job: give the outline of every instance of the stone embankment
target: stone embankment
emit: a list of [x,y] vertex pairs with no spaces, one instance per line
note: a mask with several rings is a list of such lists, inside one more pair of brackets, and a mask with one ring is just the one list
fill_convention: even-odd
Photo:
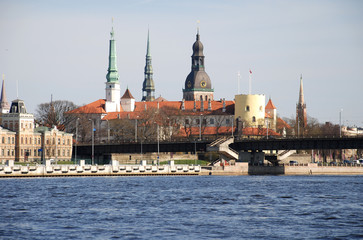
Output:
[[54,165],[47,161],[45,165],[28,166],[14,165],[12,161],[6,165],[0,165],[0,177],[68,177],[77,176],[143,176],[178,175],[363,175],[363,166],[359,165],[333,166],[320,166],[315,163],[296,165],[290,165],[270,166],[266,165],[252,166],[244,162],[238,162],[232,166],[211,166],[175,165],[172,160],[168,165],[147,165],[146,161],[142,161],[140,165],[120,165],[118,161],[114,161],[109,165],[88,165],[84,164],[84,160],[81,160],[79,165]]
[[79,165],[57,165],[51,164],[49,160],[47,160],[45,165],[26,166],[14,165],[12,161],[6,165],[0,165],[0,177],[56,177],[79,176],[129,176],[168,175],[199,175],[201,171],[201,166],[183,165],[174,165],[173,160],[168,165],[146,165],[146,161],[142,161],[141,165],[120,165],[118,161],[112,161],[112,164],[108,165],[86,165],[83,159],[81,160]]

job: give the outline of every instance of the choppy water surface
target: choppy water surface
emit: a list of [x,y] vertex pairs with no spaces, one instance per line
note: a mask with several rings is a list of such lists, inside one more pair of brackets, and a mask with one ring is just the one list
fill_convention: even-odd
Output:
[[208,176],[189,176],[187,177],[108,177],[0,179],[0,239],[112,239],[116,238],[127,239],[283,239],[356,239],[363,238],[363,176],[236,176],[230,177]]

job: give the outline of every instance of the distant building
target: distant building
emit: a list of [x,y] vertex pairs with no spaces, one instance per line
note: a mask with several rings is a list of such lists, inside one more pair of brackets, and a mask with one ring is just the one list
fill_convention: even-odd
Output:
[[[34,118],[33,114],[27,113],[25,105],[23,100],[17,99],[12,102],[9,113],[4,113],[2,116],[2,125],[0,133],[1,136],[0,159],[5,160],[13,160],[21,162],[27,162],[38,161],[47,158],[54,158],[60,160],[68,161],[71,159],[72,147],[72,138],[73,134],[70,134],[59,131],[55,128],[51,130],[44,128],[35,128]],[[50,134],[52,138],[52,141],[48,141]],[[48,154],[44,154],[44,150],[47,150]]]
[[296,129],[295,129],[297,137],[298,136],[304,136],[305,133],[307,129],[306,130],[307,124],[307,118],[306,105],[304,101],[303,84],[302,74],[300,78],[300,83],[299,100],[296,106]]
[[0,124],[1,126],[2,118],[2,114],[7,113],[10,111],[10,105],[8,101],[7,101],[5,89],[5,83],[4,74],[3,76],[2,87],[1,91],[0,100]]
[[214,89],[212,89],[211,81],[208,75],[205,71],[205,63],[203,51],[203,45],[200,40],[199,30],[198,30],[195,43],[193,45],[193,50],[191,71],[187,77],[185,83],[185,87],[183,90],[183,98],[187,101],[194,101],[194,100],[198,101],[205,100],[203,101],[213,100],[213,95]]
[[143,92],[142,96],[142,101],[154,101],[155,99],[155,88],[153,78],[153,70],[151,60],[152,60],[150,52],[149,32],[148,30],[147,46],[146,63],[144,71],[144,79],[142,91]]

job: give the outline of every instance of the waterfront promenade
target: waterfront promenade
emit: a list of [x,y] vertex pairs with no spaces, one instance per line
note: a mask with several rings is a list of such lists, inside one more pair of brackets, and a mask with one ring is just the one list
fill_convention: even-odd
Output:
[[87,165],[82,159],[78,165],[63,165],[51,164],[49,160],[43,165],[26,166],[18,165],[14,165],[12,161],[6,165],[0,165],[0,178],[19,177],[71,177],[94,176],[144,176],[193,175],[363,175],[363,166],[359,165],[325,166],[318,165],[317,163],[312,163],[296,165],[281,165],[277,166],[261,165],[252,166],[245,162],[238,162],[234,165],[230,166],[213,166],[177,165],[172,161],[166,165],[147,165],[145,161],[138,165],[120,165],[117,160],[108,165]]

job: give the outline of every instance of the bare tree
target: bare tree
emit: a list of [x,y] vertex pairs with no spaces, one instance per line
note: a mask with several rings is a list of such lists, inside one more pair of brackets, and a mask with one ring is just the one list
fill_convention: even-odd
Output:
[[65,100],[59,100],[55,101],[51,101],[53,102],[39,104],[35,115],[35,121],[38,123],[49,127],[56,126],[62,130],[64,130],[64,127],[69,124],[72,120],[72,116],[68,115],[66,116],[66,112],[74,109],[78,107],[78,106],[74,104],[75,103]]

